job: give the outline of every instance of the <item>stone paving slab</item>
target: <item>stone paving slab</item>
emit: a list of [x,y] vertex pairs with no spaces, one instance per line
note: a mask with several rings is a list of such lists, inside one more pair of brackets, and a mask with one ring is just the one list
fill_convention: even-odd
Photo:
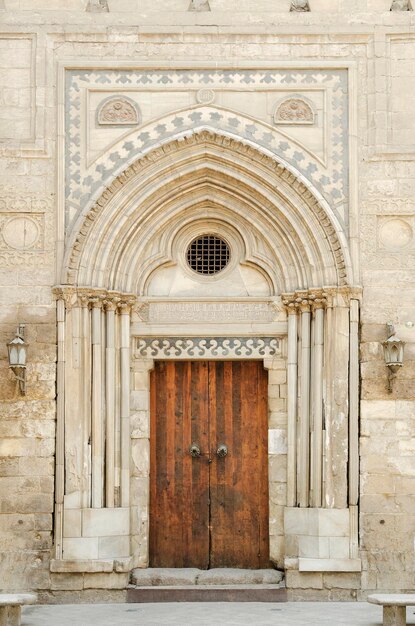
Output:
[[[225,626],[264,626],[382,626],[382,608],[365,602],[335,603],[305,603],[288,603],[279,605],[264,603],[193,603],[129,605],[125,604],[32,606],[23,608],[22,626],[44,626],[48,624],[55,626],[143,626],[215,626],[219,624]],[[407,614],[408,625],[415,624],[415,609],[409,608]]]

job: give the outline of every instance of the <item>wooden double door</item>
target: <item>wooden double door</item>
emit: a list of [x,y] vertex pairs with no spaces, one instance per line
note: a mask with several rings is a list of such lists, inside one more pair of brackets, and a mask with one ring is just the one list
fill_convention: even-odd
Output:
[[151,374],[150,545],[150,567],[193,567],[204,569],[219,567],[248,568],[252,569],[269,567],[267,399],[268,395],[267,374],[261,362],[254,361],[232,362],[195,361],[183,362],[157,362]]

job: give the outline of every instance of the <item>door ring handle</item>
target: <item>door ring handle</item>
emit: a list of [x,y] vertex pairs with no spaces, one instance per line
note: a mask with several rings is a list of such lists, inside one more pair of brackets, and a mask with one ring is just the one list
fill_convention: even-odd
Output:
[[217,449],[216,453],[219,458],[224,458],[227,456],[228,452],[228,447],[224,444],[220,444]]
[[189,452],[192,457],[195,458],[200,458],[201,454],[201,452],[200,448],[197,443],[192,443],[192,444],[189,448]]

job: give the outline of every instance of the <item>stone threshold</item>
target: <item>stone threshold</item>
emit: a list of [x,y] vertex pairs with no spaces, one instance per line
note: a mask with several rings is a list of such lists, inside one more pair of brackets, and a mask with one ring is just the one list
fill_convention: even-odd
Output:
[[209,570],[202,570],[195,568],[147,568],[145,569],[137,568],[132,571],[131,578],[131,584],[140,587],[144,587],[207,586],[211,585],[215,586],[232,585],[263,585],[280,586],[284,578],[284,574],[278,570],[270,569],[253,570],[230,568],[217,568]]

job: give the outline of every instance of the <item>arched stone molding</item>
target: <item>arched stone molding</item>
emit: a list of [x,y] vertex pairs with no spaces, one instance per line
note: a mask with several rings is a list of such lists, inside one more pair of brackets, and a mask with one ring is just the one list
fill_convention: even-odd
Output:
[[[170,232],[170,240],[174,235],[173,223],[184,225],[187,219],[196,219],[206,211],[207,203],[226,221],[243,220],[247,214],[253,227],[274,253],[274,258],[266,260],[268,255],[263,255],[263,270],[272,273],[272,265],[279,269],[273,276],[274,286],[280,292],[310,286],[350,284],[353,280],[346,237],[337,219],[320,194],[308,186],[302,177],[297,177],[275,159],[246,144],[209,131],[203,131],[157,148],[130,166],[108,186],[94,205],[79,218],[74,234],[68,245],[62,282],[74,283],[143,293],[145,281],[136,278],[143,275],[143,263],[148,254],[144,249],[156,232]],[[151,260],[149,270],[154,269],[157,253]],[[251,261],[261,264],[258,253]],[[246,240],[248,258],[252,248]],[[159,263],[167,260],[159,257]]]
[[82,208],[88,211],[90,207],[99,197],[107,186],[131,165],[143,157],[166,145],[207,131],[241,143],[276,161],[307,186],[316,198],[322,199],[338,219],[343,219],[345,207],[347,203],[348,185],[346,144],[344,140],[332,147],[332,157],[328,163],[324,163],[304,146],[278,128],[244,114],[215,106],[197,105],[190,109],[178,111],[148,123],[126,135],[109,147],[106,152],[85,170],[79,170],[79,163],[82,159],[79,146],[72,142],[68,148],[68,177],[67,202],[71,209],[67,226],[71,231],[73,226],[72,214]]

